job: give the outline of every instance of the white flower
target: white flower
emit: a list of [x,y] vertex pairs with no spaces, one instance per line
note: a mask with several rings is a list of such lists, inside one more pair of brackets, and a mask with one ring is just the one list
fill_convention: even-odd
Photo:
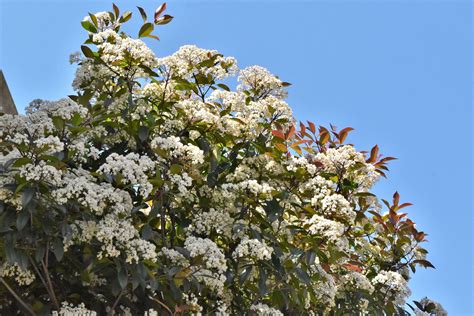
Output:
[[63,150],[64,149],[64,145],[57,136],[54,136],[50,135],[46,137],[42,137],[35,140],[34,143],[38,149],[42,149],[41,150],[44,154],[48,154],[50,155]]
[[69,200],[73,200],[77,202],[81,205],[88,208],[93,212],[99,215],[101,215],[107,207],[110,207],[110,211],[117,214],[129,214],[133,206],[131,197],[127,192],[119,189],[115,189],[110,183],[95,183],[92,177],[69,174],[64,180],[65,186],[52,191],[52,195],[59,204],[64,204]]
[[119,174],[123,177],[123,183],[128,184],[137,185],[139,191],[144,197],[148,196],[151,191],[153,186],[148,181],[147,173],[154,171],[155,166],[155,162],[146,156],[141,156],[135,153],[130,153],[125,156],[120,155],[116,153],[111,153],[106,159],[106,163],[101,166],[98,170],[99,173],[116,175]]
[[354,271],[350,271],[350,272],[342,276],[341,275],[340,281],[339,279],[342,288],[351,290],[352,289],[364,290],[368,292],[370,295],[374,290],[374,288],[370,281],[366,276],[361,273]]
[[206,268],[211,269],[217,269],[221,273],[227,271],[227,266],[225,257],[221,250],[214,242],[209,239],[205,239],[192,236],[189,236],[185,241],[184,247],[189,251],[192,258],[200,256],[204,256],[203,259],[204,259]]
[[[234,74],[237,70],[236,60],[232,57],[223,57],[216,51],[199,48],[193,45],[184,45],[176,52],[173,55],[159,59],[159,63],[165,67],[167,71],[171,73],[175,76],[181,77],[185,79],[189,79],[193,78],[193,75],[200,73],[204,75],[210,75],[217,79],[223,79],[228,76]],[[213,66],[197,68],[197,66],[203,62],[208,60],[212,57],[216,58]]]
[[184,160],[189,161],[194,164],[199,164],[204,162],[204,154],[202,150],[198,147],[192,144],[188,144],[184,145],[177,136],[171,136],[166,138],[160,137],[155,137],[151,143],[152,148],[158,148],[167,151],[171,157],[179,158]]
[[245,239],[241,241],[232,254],[232,257],[236,259],[244,257],[249,257],[258,260],[270,260],[273,249],[266,245],[265,241],[260,241],[257,239]]
[[9,264],[5,262],[1,267],[0,265],[0,276],[3,277],[9,277],[14,278],[18,285],[22,286],[26,286],[31,284],[36,278],[35,273],[29,270],[24,270],[16,263],[12,264],[14,265],[9,265]]
[[50,184],[53,186],[59,186],[61,183],[62,172],[51,165],[47,165],[45,161],[41,160],[37,165],[33,164],[27,164],[19,168],[19,174],[28,181],[42,181]]
[[75,306],[71,303],[66,302],[62,302],[61,307],[59,311],[52,311],[52,315],[55,316],[95,316],[98,314],[94,311],[90,310],[86,308],[84,303],[78,304],[80,305]]
[[312,217],[304,222],[305,225],[309,225],[307,229],[309,233],[314,234],[321,236],[325,238],[334,245],[341,251],[346,251],[348,248],[348,243],[347,239],[343,236],[344,232],[344,225],[338,222],[327,219],[323,217],[317,215],[313,215]]
[[397,305],[404,305],[407,297],[411,295],[411,291],[408,287],[407,282],[399,273],[393,271],[389,271],[381,270],[375,278],[372,279],[372,284],[381,291],[387,295],[387,299],[392,298]]
[[186,230],[190,233],[194,233],[200,235],[204,235],[209,236],[213,230],[218,234],[221,234],[226,237],[230,237],[232,234],[232,228],[233,220],[229,213],[223,210],[217,210],[213,208],[206,212],[198,212],[195,214],[191,224]]
[[283,84],[282,81],[269,72],[266,68],[259,66],[250,66],[240,71],[238,79],[241,83],[238,87],[238,91],[244,90],[248,90],[253,89],[254,91],[258,91],[258,96],[263,97],[268,95],[272,95],[281,99],[286,97],[287,93],[283,88]]
[[145,240],[141,239],[138,231],[132,224],[131,220],[127,219],[122,219],[113,214],[107,214],[103,219],[98,222],[90,221],[86,222],[82,221],[77,221],[72,226],[73,234],[70,242],[65,245],[66,250],[71,244],[87,243],[96,238],[101,244],[101,249],[97,256],[100,260],[103,257],[117,257],[122,254],[126,257],[125,261],[128,263],[137,263],[141,260],[148,260],[156,262],[157,258],[156,246],[152,243]]
[[283,316],[284,314],[280,311],[276,309],[272,308],[267,305],[262,303],[257,303],[259,304],[255,304],[250,307],[250,310],[254,312],[259,316]]

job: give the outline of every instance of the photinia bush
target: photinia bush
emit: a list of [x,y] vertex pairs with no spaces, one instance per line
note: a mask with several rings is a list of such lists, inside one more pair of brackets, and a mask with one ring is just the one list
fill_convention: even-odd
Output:
[[[359,151],[344,141],[353,128],[317,127],[313,122],[297,123],[285,99],[288,84],[258,65],[238,70],[236,59],[190,45],[184,46],[171,56],[158,58],[139,37],[157,38],[153,33],[155,27],[172,21],[163,3],[149,20],[144,9],[138,8],[143,22],[136,39],[121,31],[121,26],[133,16],[131,12],[121,13],[115,4],[112,11],[89,14],[81,24],[89,32],[80,53],[70,57],[78,66],[73,86],[77,94],[55,102],[36,100],[28,107],[26,116],[0,116],[0,283],[0,309],[2,315],[24,314],[39,315],[357,315],[408,314],[410,310],[422,315],[445,313],[440,304],[427,299],[406,306],[409,276],[419,266],[432,267],[422,246],[426,236],[403,211],[410,203],[402,203],[397,192],[390,201],[379,199],[370,191],[376,181],[388,171],[386,163],[395,158],[380,156],[376,145],[369,152]],[[238,83],[234,92],[225,84],[235,75]]]

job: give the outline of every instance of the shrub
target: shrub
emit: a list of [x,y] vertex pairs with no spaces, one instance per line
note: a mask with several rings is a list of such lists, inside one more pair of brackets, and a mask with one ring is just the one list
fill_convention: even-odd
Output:
[[[0,254],[0,302],[2,313],[103,315],[108,314],[158,315],[193,314],[273,315],[370,314],[405,314],[405,301],[410,294],[407,281],[417,266],[432,267],[422,246],[426,236],[402,210],[411,204],[401,203],[397,192],[390,202],[378,199],[370,190],[380,176],[386,176],[387,162],[395,158],[379,156],[377,145],[368,152],[359,151],[345,141],[352,128],[318,127],[312,122],[297,123],[285,99],[288,84],[258,65],[238,71],[236,60],[214,51],[186,45],[170,56],[158,59],[140,38],[155,38],[154,27],[170,22],[173,17],[163,14],[165,3],[155,13],[150,23],[144,9],[139,9],[144,22],[136,39],[119,30],[133,15],[113,7],[113,11],[91,14],[81,21],[89,36],[81,48],[83,53],[70,58],[79,65],[73,85],[77,94],[55,102],[37,100],[31,103],[25,116],[0,116],[1,153]],[[226,85],[237,73],[238,84],[234,92]],[[417,302],[419,313],[430,305]]]

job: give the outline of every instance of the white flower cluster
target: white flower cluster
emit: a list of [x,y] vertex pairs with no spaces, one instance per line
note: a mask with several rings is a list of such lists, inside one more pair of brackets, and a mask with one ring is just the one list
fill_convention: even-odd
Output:
[[150,260],[156,263],[157,257],[156,246],[152,243],[140,238],[139,233],[130,220],[119,218],[112,214],[107,214],[103,219],[98,222],[92,221],[77,221],[72,225],[72,237],[70,241],[65,241],[65,249],[67,250],[70,245],[77,243],[88,243],[95,238],[101,243],[101,250],[97,256],[99,259],[103,257],[117,257],[123,253],[126,257],[126,263],[137,263],[141,260]]
[[271,198],[271,194],[274,189],[266,182],[260,181],[254,179],[245,180],[240,182],[236,184],[230,183],[226,183],[222,185],[222,189],[230,191],[234,190],[246,192],[244,193],[248,194],[252,194],[255,196],[259,196],[263,198]]
[[161,101],[162,100],[168,102],[176,98],[180,95],[178,90],[175,89],[176,84],[173,80],[168,80],[168,82],[152,82],[145,85],[142,91],[143,95],[152,99],[153,100]]
[[189,261],[179,252],[173,249],[163,247],[159,253],[158,251],[158,256],[162,256],[166,258],[168,260],[175,265],[179,265],[180,266],[185,267],[189,265]]
[[[158,63],[164,66],[166,70],[176,76],[186,79],[191,79],[195,75],[199,74],[206,75],[210,75],[217,79],[223,79],[230,75],[236,74],[237,68],[237,63],[234,57],[222,57],[216,50],[208,50],[196,47],[195,45],[184,45],[177,50],[173,55],[159,59]],[[212,66],[199,68],[199,65],[213,57],[216,57]]]
[[[276,119],[281,124],[286,126],[293,122],[292,111],[288,104],[275,96],[270,95],[257,99],[248,101],[247,95],[242,92],[232,92],[221,90],[214,90],[207,99],[207,103],[213,103],[218,105],[222,108],[227,109],[228,114],[220,116],[220,121],[218,127],[222,132],[230,134],[236,137],[240,137],[253,135],[257,135],[265,129],[262,125],[270,123],[274,124]],[[215,113],[211,113],[207,119],[215,119]]]
[[318,175],[304,182],[301,183],[299,190],[302,193],[311,194],[311,205],[319,212],[326,216],[332,217],[350,222],[353,222],[356,214],[351,205],[343,196],[334,192],[335,183]]
[[84,303],[82,303],[76,306],[74,306],[74,304],[66,302],[62,302],[61,307],[59,311],[52,311],[52,316],[97,316],[97,312],[90,310],[86,308]]
[[241,70],[237,80],[242,83],[236,88],[240,91],[245,90],[253,90],[258,93],[258,96],[263,97],[270,95],[272,95],[281,99],[286,97],[287,93],[283,88],[283,84],[282,81],[272,74],[265,68],[260,66],[254,65]]
[[96,33],[95,32],[92,36],[92,41],[97,44],[101,44],[110,40],[112,42],[113,42],[117,40],[119,36],[114,30],[110,29],[106,29],[106,30]]
[[[122,63],[125,65],[134,66],[135,77],[143,76],[144,72],[139,70],[138,65],[142,65],[153,69],[158,66],[158,59],[150,48],[140,39],[134,39],[127,37],[122,37],[110,30],[105,33],[102,33],[94,38],[99,44],[97,45],[98,49],[101,54],[101,59],[117,72],[124,74],[124,68],[115,65]],[[104,41],[109,38],[114,38],[110,41]]]
[[62,172],[53,166],[49,165],[44,161],[41,161],[37,164],[26,164],[19,168],[19,175],[24,178],[28,181],[37,181],[35,182],[42,181],[50,184],[53,186],[58,186],[61,184]]
[[185,145],[180,141],[179,137],[171,136],[166,138],[160,137],[155,137],[151,143],[152,148],[156,149],[157,148],[167,151],[170,157],[182,159],[186,161],[189,161],[194,164],[199,164],[204,162],[204,154],[202,150],[198,147],[192,144]]
[[333,276],[325,271],[319,264],[314,264],[316,265],[311,266],[316,272],[320,276],[318,282],[314,286],[316,296],[319,302],[328,309],[335,306],[335,299],[337,292],[337,285]]
[[58,137],[56,136],[48,135],[50,136],[38,138],[34,142],[35,146],[44,154],[50,155],[63,150],[64,149],[64,145]]
[[401,274],[393,271],[388,271],[382,270],[372,279],[372,283],[375,287],[380,289],[381,292],[386,294],[387,298],[392,298],[396,305],[404,305],[407,297],[411,295],[411,292],[406,281]]
[[349,222],[353,222],[355,218],[356,214],[350,203],[343,196],[339,194],[332,194],[323,198],[320,202],[321,209],[324,214],[328,216],[334,216],[345,220]]
[[349,145],[345,145],[337,148],[331,148],[324,152],[319,153],[314,157],[316,161],[322,164],[324,172],[334,173],[341,175],[355,182],[359,185],[358,190],[361,191],[366,191],[372,187],[379,178],[380,176],[375,170],[374,166],[365,162],[365,157],[363,153],[357,152],[353,146]]
[[129,214],[133,206],[132,204],[132,200],[128,192],[114,188],[110,183],[102,183],[98,184],[94,182],[92,177],[83,175],[79,176],[71,174],[64,178],[64,186],[56,190],[52,191],[52,195],[59,204],[64,204],[71,200],[75,201],[99,215],[103,214],[105,209],[109,207],[112,212],[116,214]]
[[227,269],[227,265],[225,257],[221,250],[214,242],[206,238],[206,239],[190,236],[185,241],[185,249],[189,251],[191,258],[201,257],[203,261],[203,268],[196,266],[192,266],[193,275],[198,281],[203,283],[220,297],[224,297],[224,284],[226,280],[225,273]]
[[191,198],[188,188],[192,186],[192,178],[185,172],[184,172],[180,174],[174,174],[168,173],[169,178],[171,183],[178,189],[179,193],[178,195],[182,197],[186,197]]
[[137,185],[141,195],[145,197],[149,195],[153,187],[148,181],[147,173],[154,171],[155,166],[155,162],[146,156],[141,156],[135,153],[130,153],[125,156],[120,155],[116,153],[113,153],[106,158],[106,163],[101,166],[98,170],[98,172],[103,174],[120,175],[123,177],[123,183],[126,184]]
[[258,260],[270,260],[273,250],[270,246],[266,245],[265,241],[261,241],[257,239],[243,239],[236,248],[232,254],[232,257],[236,259],[238,258],[247,257]]
[[342,276],[341,276],[340,280],[339,285],[341,289],[346,289],[350,290],[354,289],[366,291],[370,294],[373,293],[374,289],[373,285],[371,284],[369,279],[363,274],[359,272],[354,271],[350,271],[350,272]]
[[183,246],[190,252],[190,256],[193,258],[200,256],[204,256],[205,267],[209,269],[215,269],[221,273],[227,271],[227,266],[225,257],[221,250],[214,242],[207,238],[205,239],[192,236],[188,236]]
[[267,305],[262,303],[251,305],[250,310],[257,314],[259,316],[283,316],[284,314],[280,311],[276,309],[272,308]]
[[344,225],[338,222],[327,219],[323,217],[317,215],[313,215],[310,219],[306,220],[304,224],[308,226],[307,230],[311,233],[325,238],[332,244],[336,246],[340,251],[345,251],[348,247],[348,240],[343,236],[344,232]]
[[193,233],[195,234],[208,236],[214,231],[219,235],[227,237],[231,237],[232,233],[232,226],[234,221],[230,214],[224,210],[217,210],[213,208],[206,212],[198,212],[195,214],[191,224],[187,229],[188,233]]
[[70,152],[74,153],[74,158],[80,163],[84,163],[88,161],[88,159],[97,160],[99,157],[101,151],[97,148],[90,142],[85,138],[77,138],[71,141],[69,148]]
[[302,156],[301,157],[291,156],[285,163],[284,161],[287,170],[291,172],[294,172],[301,168],[305,169],[310,175],[314,176],[317,172],[317,168],[315,164],[313,164],[309,163],[306,157]]
[[183,100],[176,103],[176,108],[181,110],[184,114],[189,124],[198,122],[201,123],[205,123],[212,126],[215,125],[219,127],[220,120],[219,109],[215,107],[208,103],[205,103],[200,100]]
[[[36,111],[48,113],[52,117],[59,117],[65,120],[70,120],[73,116],[77,114],[82,117],[86,117],[88,113],[88,109],[77,103],[69,99],[64,98],[57,101],[43,101],[37,105]],[[31,113],[34,109],[32,108],[27,109],[27,113]]]
[[47,134],[55,130],[55,128],[51,118],[43,111],[37,111],[26,116],[18,115],[12,115],[6,114],[0,117],[0,137],[3,141],[12,143],[13,144],[29,144],[31,137],[32,139],[43,137]]
[[114,72],[105,65],[100,64],[96,64],[91,60],[88,59],[81,61],[79,67],[77,67],[75,75],[72,86],[75,90],[79,90],[83,87],[87,87],[92,88],[98,91],[102,91],[104,83],[109,84],[113,84],[113,80]]
[[1,267],[0,265],[0,277],[7,277],[14,278],[18,285],[22,286],[26,286],[31,284],[36,278],[34,273],[32,271],[28,270],[23,270],[16,262],[12,265],[9,264],[5,262]]
[[202,306],[199,305],[198,298],[192,293],[188,294],[183,294],[184,301],[189,309],[190,315],[195,316],[202,316],[202,310],[203,310]]

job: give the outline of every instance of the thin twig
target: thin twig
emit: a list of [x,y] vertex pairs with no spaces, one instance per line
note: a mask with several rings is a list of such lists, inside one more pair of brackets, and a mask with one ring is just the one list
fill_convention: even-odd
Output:
[[[48,268],[49,250],[49,245],[47,242],[46,247],[46,251],[45,260],[43,260],[41,261],[46,280],[50,289],[50,295],[54,305],[59,311],[60,307],[57,298],[55,294],[49,274]],[[45,262],[46,260],[46,264]]]
[[26,303],[22,300],[20,296],[9,286],[3,278],[0,278],[0,282],[4,285],[11,294],[31,315],[36,315],[32,308]]
[[150,297],[150,298],[158,303],[167,310],[170,314],[171,315],[173,315],[173,313],[169,307],[165,304],[156,298],[152,297]]
[[110,311],[110,315],[114,315],[113,314],[124,292],[124,289],[122,289],[116,299]]

